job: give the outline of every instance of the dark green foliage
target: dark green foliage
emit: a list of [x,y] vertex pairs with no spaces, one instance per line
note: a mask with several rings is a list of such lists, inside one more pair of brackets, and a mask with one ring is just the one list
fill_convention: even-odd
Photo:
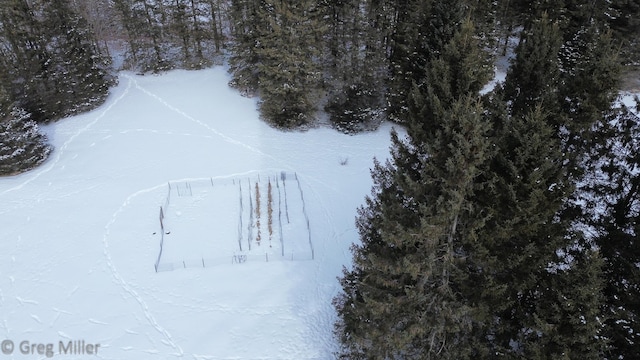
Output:
[[[352,359],[393,359],[410,358],[473,359],[483,352],[470,334],[477,332],[476,306],[465,298],[467,275],[465,269],[469,256],[464,249],[474,242],[483,218],[471,201],[482,166],[490,153],[489,126],[482,107],[474,97],[474,86],[456,86],[476,83],[472,81],[457,82],[457,75],[464,75],[471,79],[476,74],[460,64],[482,63],[480,52],[460,53],[451,50],[470,38],[460,35],[474,28],[468,24],[454,34],[437,59],[433,59],[423,71],[431,76],[428,85],[413,86],[407,140],[400,140],[395,132],[392,137],[392,160],[385,165],[377,164],[372,173],[374,184],[373,196],[367,199],[367,205],[359,210],[357,222],[362,244],[353,248],[354,268],[345,271],[341,283],[345,293],[334,300],[341,320],[337,323],[337,332],[343,344],[342,357]],[[442,100],[434,89],[447,89]]]
[[491,351],[506,355],[531,359],[565,358],[576,359],[586,358],[599,359],[605,346],[602,340],[595,340],[601,332],[600,299],[601,284],[597,253],[591,252],[589,248],[575,248],[579,244],[571,233],[569,224],[557,217],[573,190],[567,179],[560,142],[543,108],[539,106],[525,116],[508,116],[501,124],[496,134],[499,148],[485,176],[494,176],[486,181],[492,185],[478,193],[479,206],[487,211],[488,219],[479,236],[481,240],[477,268],[483,270],[474,275],[476,286],[488,290],[477,293],[479,303],[485,304],[493,314],[492,322],[487,324],[486,334],[493,338]]
[[606,337],[610,339],[610,346],[607,356],[612,359],[634,359],[640,350],[640,329],[638,325],[640,318],[640,270],[637,265],[640,261],[640,243],[638,239],[640,219],[640,177],[636,169],[640,166],[640,158],[638,150],[640,146],[640,119],[628,109],[623,107],[599,123],[596,130],[605,141],[593,142],[585,161],[586,175],[581,184],[581,191],[577,201],[581,206],[583,218],[580,225],[588,229],[600,249],[604,262],[606,284],[604,294],[606,301],[604,308],[607,325]]
[[[498,151],[491,163],[490,172],[495,178],[488,181],[493,185],[479,194],[488,208],[495,208],[497,212],[491,215],[483,235],[486,254],[508,254],[499,261],[487,258],[496,273],[480,276],[490,288],[502,291],[490,291],[482,303],[495,304],[497,317],[488,334],[495,337],[495,352],[533,359],[559,358],[582,359],[601,359],[607,344],[602,307],[602,261],[592,242],[572,225],[571,202],[575,192],[573,184],[580,172],[576,166],[585,148],[577,141],[594,122],[602,117],[611,105],[611,80],[605,78],[612,73],[607,58],[593,48],[563,44],[560,28],[544,12],[540,19],[531,19],[530,28],[525,28],[503,91],[499,89],[494,99],[501,103],[500,94],[504,94],[507,106],[494,105]],[[591,76],[598,90],[582,88]],[[559,61],[560,50],[571,51],[571,57],[564,57]],[[588,67],[590,76],[582,72]]]
[[316,10],[312,1],[278,1],[273,3],[265,2],[258,12],[264,20],[265,27],[259,29],[259,46],[257,51],[260,58],[258,84],[260,96],[260,112],[264,119],[276,127],[285,128],[293,128],[310,124],[315,108],[315,94],[319,86],[320,74],[315,58],[317,54],[316,32],[321,31],[319,23],[314,16]]
[[54,91],[53,86],[47,79],[46,69],[51,60],[51,56],[46,48],[46,42],[43,37],[44,29],[25,0],[10,0],[0,5],[0,23],[2,27],[1,36],[5,43],[2,55],[2,70],[1,74],[4,86],[12,101],[16,101],[30,113],[35,114],[34,118],[39,121],[47,120],[45,98]]
[[236,35],[235,54],[230,60],[233,79],[230,84],[247,94],[260,93],[260,111],[262,118],[274,126],[281,128],[292,128],[308,125],[312,120],[320,84],[320,73],[317,61],[319,50],[318,36],[322,31],[316,6],[310,1],[269,1],[248,0],[232,2],[232,9]]
[[107,70],[107,60],[98,56],[97,45],[86,21],[74,12],[67,0],[49,0],[43,8],[45,16],[43,26],[47,39],[49,53],[54,61],[47,68],[46,78],[55,87],[55,91],[48,100],[56,103],[57,108],[54,117],[71,115],[94,108],[102,103],[106,98],[109,87],[114,82]]
[[260,57],[258,52],[259,36],[259,29],[264,27],[265,18],[259,17],[260,0],[233,0],[231,3],[231,18],[233,22],[233,28],[235,41],[232,46],[232,53],[229,59],[230,68],[233,78],[230,82],[231,86],[238,89],[245,94],[253,94],[257,92],[258,86]]
[[192,69],[202,68],[210,64],[210,51],[207,51],[207,47],[211,46],[215,47],[215,52],[219,51],[222,46],[216,16],[216,4],[214,0],[174,0],[165,8],[168,13],[166,22],[169,24],[168,35],[171,39],[169,42],[175,44],[182,52],[183,56],[181,61],[173,60],[182,67]]
[[[390,120],[402,123],[406,120],[408,108],[406,101],[414,82],[423,83],[425,77],[424,68],[429,59],[437,57],[440,48],[431,49],[429,45],[444,44],[448,42],[446,30],[434,32],[435,28],[430,28],[430,16],[434,16],[435,25],[442,24],[437,17],[432,8],[433,1],[401,1],[396,3],[395,11],[396,15],[391,24],[392,30],[389,40],[389,77],[387,81],[387,101],[388,105],[387,113]],[[455,27],[459,25],[462,17],[449,16],[451,22],[447,26]],[[450,9],[457,10],[456,6],[460,5],[460,1],[455,1],[451,4]],[[446,36],[441,39],[437,36]]]
[[567,119],[563,125],[566,129],[565,136],[565,148],[579,158],[584,155],[600,135],[593,131],[593,126],[607,116],[611,111],[612,105],[617,97],[621,68],[618,53],[609,32],[602,33],[596,26],[590,26],[579,31],[571,41],[567,41],[561,50],[562,84],[557,94],[562,112]]
[[[633,247],[637,218],[636,174],[630,172],[625,181],[605,180],[611,192],[593,196],[593,203],[609,203],[622,220],[629,238],[621,237],[619,232],[598,230],[624,240],[620,247],[607,235],[596,240],[580,220],[588,217],[576,209],[589,201],[580,196],[587,175],[599,174],[585,165],[597,158],[585,156],[586,151],[600,143],[598,137],[611,138],[596,125],[609,122],[619,68],[609,35],[591,23],[569,34],[566,9],[544,1],[532,3],[506,83],[487,96],[486,107],[463,106],[487,81],[487,62],[472,27],[463,24],[445,44],[430,43],[441,50],[414,58],[416,66],[410,92],[404,98],[408,138],[402,142],[394,135],[391,161],[373,169],[374,192],[360,212],[357,223],[362,243],[354,248],[354,265],[340,280],[345,292],[335,300],[340,320],[337,327],[344,358],[464,358],[589,359],[615,358],[633,351],[621,345],[637,340],[623,336],[637,319],[635,300],[610,291],[614,286],[634,294],[638,288]],[[482,131],[472,131],[472,124],[485,124]],[[631,255],[627,258],[616,255],[623,249]],[[608,342],[617,336],[620,345]],[[618,301],[614,309],[609,296]],[[618,327],[613,333],[608,329],[614,324]],[[617,165],[611,173],[620,174]]]
[[325,109],[329,116],[334,126],[339,130],[346,133],[355,133],[369,129],[373,129],[378,125],[381,120],[380,97],[376,91],[367,86],[368,84],[357,83],[349,86],[344,89],[339,90],[330,100]]
[[530,29],[523,30],[519,44],[516,50],[516,58],[509,70],[504,87],[505,98],[510,104],[512,114],[524,115],[530,112],[539,104],[543,104],[544,108],[551,112],[558,113],[558,100],[555,95],[559,85],[560,67],[558,60],[558,56],[562,43],[561,34],[558,26],[551,21],[545,13],[540,19],[533,21]]
[[458,294],[458,289],[466,276],[462,270],[465,254],[460,252],[461,245],[475,237],[476,224],[472,221],[473,208],[468,200],[479,166],[484,160],[488,145],[485,135],[488,125],[482,120],[482,108],[468,96],[455,103],[437,119],[441,131],[432,138],[431,146],[417,148],[410,139],[401,142],[394,134],[393,161],[383,166],[378,164],[372,174],[375,184],[373,196],[359,212],[358,225],[363,245],[354,247],[354,269],[346,272],[341,284],[346,293],[335,300],[341,320],[337,328],[344,344],[343,355],[347,358],[433,358],[454,359],[473,358],[473,350],[462,346],[473,326],[472,309]]
[[22,0],[11,0],[0,5],[0,21],[2,25],[0,36],[5,42],[6,46],[2,53],[2,67],[7,70],[2,75],[5,86],[12,100],[32,115],[33,119],[40,122],[53,120],[95,107],[103,101],[106,96],[110,82],[105,63],[97,54],[93,36],[84,20],[75,14],[66,0],[57,0],[40,3],[34,2],[31,6]]
[[328,89],[328,99],[324,109],[328,114],[332,125],[340,131],[351,133],[376,128],[382,120],[384,113],[384,92],[383,79],[386,73],[385,66],[385,55],[381,50],[380,32],[373,28],[374,24],[368,20],[376,17],[368,13],[373,7],[363,8],[365,1],[352,0],[350,1],[323,1],[320,9],[323,18],[329,20],[324,37],[324,77],[325,85]]
[[127,57],[128,67],[141,70],[143,72],[152,71],[154,72],[165,71],[174,67],[167,57],[167,48],[169,44],[164,28],[166,24],[167,15],[161,2],[149,2],[146,0],[114,0],[114,5],[119,14],[127,34],[130,50]]
[[24,110],[14,109],[8,113],[4,111],[0,111],[0,176],[5,175],[12,175],[29,170],[37,166],[46,160],[52,149],[46,142],[46,137],[38,129],[37,125]]

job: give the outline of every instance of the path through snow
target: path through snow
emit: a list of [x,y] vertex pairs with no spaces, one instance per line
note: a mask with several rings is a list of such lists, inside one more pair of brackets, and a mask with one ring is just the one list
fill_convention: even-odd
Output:
[[[374,156],[385,158],[388,153],[390,127],[385,125],[379,131],[350,137],[328,129],[314,129],[304,132],[278,132],[258,120],[255,100],[243,98],[227,87],[228,76],[222,68],[198,71],[174,71],[161,76],[141,76],[125,73],[105,104],[97,110],[45,127],[55,147],[51,160],[29,173],[0,179],[0,216],[4,217],[0,235],[0,341],[43,343],[78,340],[101,344],[99,355],[101,359],[328,359],[336,348],[331,329],[335,315],[330,301],[339,289],[336,277],[350,258],[348,248],[357,237],[354,225],[355,210],[371,187],[369,171]],[[166,182],[268,173],[285,170],[299,174],[315,243],[315,261],[230,264],[209,268],[155,273],[153,265],[157,256],[159,240],[158,209],[165,199]],[[339,165],[347,157],[348,165]]]

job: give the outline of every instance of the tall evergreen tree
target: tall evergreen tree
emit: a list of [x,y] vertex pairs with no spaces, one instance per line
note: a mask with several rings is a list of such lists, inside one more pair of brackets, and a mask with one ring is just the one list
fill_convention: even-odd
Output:
[[167,54],[166,49],[168,44],[168,40],[164,30],[167,26],[167,16],[162,1],[148,0],[114,0],[114,5],[118,12],[127,34],[130,50],[128,54],[127,61],[130,67],[137,68],[142,71],[163,71],[171,68],[172,64],[167,58]]
[[603,343],[595,340],[601,333],[602,324],[599,319],[601,282],[597,254],[585,248],[573,254],[576,239],[570,230],[570,223],[559,219],[558,215],[573,190],[566,174],[560,142],[542,106],[538,106],[527,115],[507,115],[498,127],[495,135],[498,148],[489,168],[485,173],[487,183],[492,184],[478,193],[479,206],[487,211],[487,220],[478,237],[482,240],[476,253],[486,255],[477,257],[475,283],[481,290],[471,295],[480,297],[476,301],[491,308],[485,329],[487,338],[491,339],[491,352],[508,357],[522,357],[530,359],[565,358],[575,359],[584,358],[598,359],[604,347]]
[[54,61],[47,69],[45,76],[54,85],[56,90],[48,100],[60,108],[48,111],[55,117],[61,117],[87,110],[95,107],[104,101],[108,93],[108,89],[114,80],[108,72],[108,60],[99,56],[97,42],[86,21],[75,12],[67,0],[51,0],[45,2],[42,10],[44,14],[43,25],[46,36],[49,52]]
[[230,16],[232,20],[233,38],[232,51],[229,60],[230,68],[233,78],[230,82],[231,86],[238,89],[244,94],[255,94],[258,90],[258,83],[260,75],[260,70],[259,66],[261,59],[258,49],[260,45],[260,28],[264,28],[266,20],[264,12],[260,12],[261,0],[232,0],[231,5]]
[[[174,0],[164,8],[168,13],[167,23],[169,24],[170,41],[175,47],[180,48],[182,55],[181,61],[173,60],[178,64],[186,68],[202,68],[210,63],[211,54],[221,50],[221,44],[218,21],[216,17],[216,3],[212,0]],[[209,51],[208,47],[215,47],[214,51]]]
[[0,21],[2,25],[2,36],[6,41],[6,49],[3,53],[3,61],[7,70],[3,75],[7,90],[19,108],[23,108],[37,121],[51,121],[95,106],[105,99],[110,81],[105,64],[97,54],[95,40],[86,23],[72,10],[67,0],[58,0],[28,3],[23,0],[11,0],[0,5]]
[[580,183],[580,193],[577,200],[583,211],[583,218],[580,226],[586,228],[599,248],[604,259],[605,289],[604,294],[605,298],[604,313],[607,326],[606,337],[611,341],[606,358],[615,359],[634,359],[640,350],[640,329],[638,325],[640,318],[640,270],[637,265],[640,261],[640,242],[638,237],[640,220],[640,176],[637,170],[640,166],[640,158],[638,150],[640,146],[640,119],[629,109],[623,106],[598,123],[595,130],[605,141],[592,142],[588,157],[584,158],[585,176]]
[[539,104],[543,104],[546,110],[553,113],[559,113],[558,99],[555,95],[559,85],[560,67],[558,57],[562,44],[561,32],[558,25],[551,20],[545,12],[540,19],[533,20],[530,28],[526,28],[522,31],[520,41],[516,51],[516,58],[510,68],[504,87],[505,98],[510,104],[510,112],[515,114],[524,115],[531,111]]
[[[530,28],[525,28],[514,62],[508,74],[504,89],[497,90],[498,103],[506,99],[506,107],[494,106],[497,153],[486,173],[492,185],[479,193],[486,209],[492,211],[481,236],[484,240],[486,259],[481,261],[477,282],[492,290],[479,293],[483,298],[479,302],[492,305],[495,310],[493,322],[487,329],[495,352],[508,357],[590,359],[602,359],[606,345],[601,307],[603,299],[601,295],[603,283],[600,255],[589,240],[572,226],[572,220],[565,212],[574,193],[575,172],[573,168],[575,155],[568,152],[566,132],[577,128],[568,123],[574,115],[563,112],[563,100],[558,96],[573,79],[562,72],[558,56],[562,46],[561,30],[544,13],[540,19],[531,21]],[[497,254],[506,254],[499,262]]]
[[328,89],[328,99],[325,108],[333,125],[338,129],[348,133],[374,128],[380,123],[384,112],[384,85],[386,57],[377,32],[368,20],[372,16],[367,12],[372,8],[364,6],[366,2],[359,0],[349,1],[327,1],[323,3],[323,17],[332,20],[327,23],[324,39],[325,45],[324,66],[325,82]]
[[2,36],[5,49],[2,55],[4,71],[0,75],[11,100],[16,102],[30,113],[35,120],[42,121],[48,119],[46,99],[54,91],[53,84],[46,80],[46,69],[52,61],[51,56],[47,50],[47,45],[44,39],[42,26],[36,17],[33,10],[25,0],[11,0],[0,4],[0,23],[2,27]]
[[[443,44],[448,42],[448,38],[440,38],[448,32],[442,28],[441,33],[434,32],[434,28],[429,28],[431,15],[435,17],[434,26],[444,26],[444,19],[438,19],[435,12],[433,3],[440,3],[437,1],[395,1],[393,31],[390,37],[389,54],[389,78],[387,82],[387,101],[388,105],[387,112],[388,116],[392,121],[401,122],[405,120],[409,109],[406,101],[411,90],[413,82],[421,82],[425,79],[424,69],[429,59],[436,57],[441,48],[431,49],[428,44]],[[447,23],[447,27],[456,28],[462,19],[460,0],[452,2],[449,8],[454,10],[451,17]],[[426,40],[432,37],[432,40]]]
[[[412,358],[473,359],[479,354],[478,346],[469,334],[474,333],[476,306],[460,294],[468,278],[465,269],[469,254],[465,252],[466,244],[473,242],[482,220],[471,198],[477,184],[476,179],[489,153],[488,125],[483,110],[476,98],[476,78],[487,76],[481,72],[475,73],[471,69],[482,69],[486,59],[481,52],[457,50],[479,48],[479,43],[468,31],[474,27],[467,25],[456,31],[440,53],[422,71],[430,76],[423,84],[412,86],[407,140],[400,140],[395,132],[392,137],[392,160],[384,165],[377,163],[372,175],[374,182],[373,194],[359,211],[357,224],[362,244],[353,247],[354,257],[353,269],[345,271],[341,283],[345,293],[334,300],[340,317],[336,330],[343,345],[342,357],[353,359],[386,358]],[[441,101],[438,89],[449,90]]]
[[23,110],[14,108],[7,111],[4,110],[0,111],[0,176],[5,175],[12,175],[29,170],[37,166],[46,160],[51,151],[51,146],[47,144],[46,136],[39,131],[37,123],[30,119],[30,115]]
[[319,86],[320,76],[316,57],[319,50],[319,39],[320,23],[316,17],[318,13],[314,1],[264,1],[259,11],[265,20],[264,27],[259,29],[259,46],[257,50],[260,57],[259,67],[258,87],[260,94],[260,113],[266,121],[277,127],[290,128],[302,126],[311,122],[315,107],[317,90]]

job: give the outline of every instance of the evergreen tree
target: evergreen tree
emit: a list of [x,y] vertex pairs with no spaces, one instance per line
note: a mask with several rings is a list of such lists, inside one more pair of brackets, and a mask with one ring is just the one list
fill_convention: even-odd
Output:
[[[593,243],[574,227],[572,215],[567,210],[575,193],[573,184],[576,179],[575,161],[578,157],[574,146],[571,153],[567,134],[584,127],[578,125],[580,118],[575,112],[565,111],[564,105],[580,95],[566,92],[579,77],[560,70],[562,65],[557,59],[563,45],[560,29],[543,13],[541,19],[530,21],[530,28],[525,28],[504,88],[496,91],[496,103],[501,103],[503,95],[507,105],[491,105],[495,121],[497,152],[485,174],[492,185],[477,194],[490,214],[480,238],[485,239],[479,246],[486,257],[480,257],[476,282],[487,290],[479,293],[479,303],[488,304],[494,311],[492,324],[487,327],[487,336],[493,339],[491,352],[510,357],[521,357],[533,359],[559,358],[580,359],[599,359],[603,356],[606,343],[602,312],[602,260]],[[586,109],[598,103],[583,101],[579,105]],[[590,74],[598,79],[606,73],[606,65],[603,72]],[[560,98],[558,94],[566,94],[568,100]],[[577,58],[585,56],[577,51]],[[592,112],[590,120],[598,116]]]
[[[432,44],[443,44],[448,42],[449,38],[439,38],[439,36],[447,35],[444,30],[439,33],[434,32],[434,28],[429,28],[430,16],[435,15],[433,8],[433,1],[396,1],[394,10],[395,14],[392,33],[390,37],[389,54],[389,78],[387,82],[387,101],[388,105],[387,114],[390,120],[400,122],[406,120],[409,108],[406,102],[414,82],[422,83],[425,77],[424,68],[430,58],[436,58],[440,48],[431,49],[428,45],[428,41]],[[456,15],[452,16],[451,22],[446,25],[454,28],[458,26],[461,20],[460,1],[453,1],[449,7]],[[444,19],[435,19],[434,25],[444,26]]]
[[636,169],[640,166],[640,158],[638,154],[640,134],[640,119],[629,109],[621,107],[598,123],[595,130],[605,141],[592,142],[593,147],[589,151],[589,156],[585,158],[586,175],[580,183],[581,192],[577,200],[583,211],[583,218],[580,226],[586,228],[599,248],[604,259],[605,287],[605,301],[604,309],[607,327],[606,337],[611,341],[606,358],[615,359],[634,359],[640,351],[640,330],[638,323],[640,316],[640,271],[637,265],[640,261],[640,244],[638,240],[640,217],[640,177]]
[[380,123],[384,110],[384,97],[385,55],[381,48],[381,43],[375,34],[372,24],[368,21],[371,17],[363,8],[364,2],[359,0],[349,1],[327,1],[323,3],[323,17],[330,19],[326,28],[324,43],[326,50],[324,55],[326,59],[324,71],[326,84],[328,88],[328,100],[325,108],[333,125],[341,131],[348,133],[374,128]]
[[561,63],[561,84],[557,95],[561,108],[561,112],[566,120],[563,125],[564,129],[562,133],[565,149],[569,153],[576,159],[573,163],[580,162],[580,158],[586,155],[594,144],[602,139],[601,135],[593,131],[594,125],[606,118],[610,112],[617,97],[619,80],[621,71],[620,60],[610,32],[603,32],[597,26],[593,25],[584,28],[577,32],[574,37],[563,45],[560,55]]
[[640,42],[637,35],[640,33],[640,1],[636,0],[613,0],[607,2],[609,6],[604,13],[607,18],[607,22],[610,28],[613,32],[613,37],[619,42],[621,51],[621,56],[626,65],[637,65],[640,60]]
[[[474,242],[483,217],[473,203],[472,198],[480,171],[489,154],[488,124],[483,109],[475,98],[477,90],[475,76],[487,76],[481,72],[474,73],[471,69],[480,68],[487,58],[479,51],[464,52],[459,49],[475,49],[480,46],[473,36],[465,36],[473,27],[468,24],[455,32],[438,57],[429,62],[422,71],[430,76],[425,83],[412,86],[407,139],[402,141],[394,132],[392,136],[392,160],[384,165],[377,163],[372,175],[374,182],[373,194],[359,211],[357,222],[361,244],[353,247],[354,259],[353,269],[345,271],[341,283],[345,293],[334,300],[340,317],[336,329],[343,346],[342,357],[352,359],[389,358],[413,358],[472,359],[482,353],[472,335],[477,327],[476,304],[470,303],[462,293],[467,287],[468,244]],[[436,89],[447,89],[442,98]]]
[[73,8],[75,12],[87,22],[96,39],[98,55],[111,61],[111,51],[110,47],[114,40],[124,38],[123,27],[118,17],[112,0],[86,0],[84,1],[73,1]]
[[7,48],[2,54],[4,66],[8,71],[2,74],[8,92],[19,108],[23,108],[38,122],[54,120],[98,105],[106,96],[110,80],[106,70],[106,66],[95,50],[95,41],[85,22],[73,12],[66,0],[57,0],[40,3],[35,1],[31,5],[23,0],[11,0],[0,5],[0,21],[2,25],[2,36],[6,41]]
[[599,359],[604,347],[603,342],[595,340],[601,333],[602,325],[599,319],[601,280],[597,254],[587,249],[576,249],[577,240],[570,230],[570,223],[557,217],[573,190],[564,169],[560,142],[542,106],[538,106],[527,115],[507,115],[497,127],[496,138],[498,149],[485,174],[487,183],[492,184],[478,193],[479,206],[487,211],[487,220],[479,236],[482,242],[477,245],[476,253],[485,255],[476,257],[478,271],[473,276],[475,284],[482,290],[475,293],[478,303],[485,304],[490,310],[485,329],[487,338],[492,338],[490,352],[509,357],[521,357],[531,359],[565,358],[576,359],[582,358]]
[[[469,97],[464,97],[439,115],[440,131],[431,138],[432,142],[415,144],[410,136],[406,142],[393,137],[393,161],[383,166],[378,163],[372,174],[375,184],[373,196],[359,212],[358,224],[362,245],[354,247],[354,270],[346,271],[341,283],[346,294],[335,300],[341,320],[338,326],[345,358],[433,358],[454,359],[473,358],[473,350],[465,346],[472,322],[470,305],[458,296],[458,289],[466,277],[461,268],[466,255],[460,251],[463,243],[475,237],[475,226],[469,215],[474,210],[469,198],[479,166],[484,160],[488,145],[485,134],[488,128],[482,118],[482,108]],[[426,150],[430,156],[419,155]]]
[[48,119],[46,99],[54,91],[53,84],[46,80],[46,69],[52,61],[43,36],[43,30],[32,9],[25,0],[11,0],[0,4],[0,23],[2,27],[2,38],[6,48],[2,53],[3,71],[0,75],[11,100],[17,102],[18,106],[27,110],[36,121],[44,121]]
[[40,132],[35,121],[31,120],[29,114],[23,110],[15,108],[8,112],[0,111],[0,175],[12,175],[29,170],[37,166],[46,160],[52,149],[47,143],[45,135]]
[[55,86],[55,90],[47,100],[52,103],[47,113],[54,117],[62,117],[91,109],[102,103],[106,98],[109,86],[114,82],[108,73],[108,61],[98,55],[98,49],[96,41],[86,21],[74,12],[67,0],[50,0],[45,3],[42,10],[45,16],[43,21],[49,52],[54,62],[46,68],[45,78]]
[[562,44],[561,34],[558,25],[550,20],[545,12],[540,19],[532,21],[531,28],[526,28],[522,31],[520,41],[516,51],[516,57],[509,70],[504,87],[505,98],[510,104],[510,110],[511,114],[525,115],[534,109],[539,104],[544,104],[544,108],[551,113],[559,113],[559,106],[556,94],[559,84],[560,68],[558,57]]
[[317,33],[320,29],[320,23],[316,20],[317,11],[313,1],[264,1],[260,9],[261,17],[266,20],[263,28],[259,29],[259,46],[257,51],[260,58],[258,84],[260,95],[260,111],[263,118],[274,126],[282,128],[292,128],[306,125],[311,122],[316,100],[314,96],[319,86],[319,73],[316,57],[319,48]]
[[170,69],[173,66],[167,57],[166,48],[169,43],[164,30],[167,26],[167,16],[162,1],[150,0],[114,0],[114,5],[120,16],[128,37],[128,41],[130,50],[126,60],[129,62],[129,67],[138,68],[143,72],[150,71],[158,72]]
[[201,68],[209,64],[207,48],[210,44],[215,46],[215,51],[219,51],[221,46],[217,23],[218,21],[215,17],[215,4],[213,0],[175,0],[165,8],[169,15],[167,21],[169,25],[171,35],[175,38],[170,41],[182,50],[182,59],[180,62],[184,68]]
[[232,50],[229,60],[230,68],[233,78],[230,82],[230,86],[238,89],[244,94],[255,94],[258,90],[258,83],[260,75],[259,68],[261,57],[258,52],[260,28],[265,27],[266,20],[263,16],[264,12],[259,11],[261,4],[261,0],[232,0],[230,13],[231,14],[234,42],[231,48]]

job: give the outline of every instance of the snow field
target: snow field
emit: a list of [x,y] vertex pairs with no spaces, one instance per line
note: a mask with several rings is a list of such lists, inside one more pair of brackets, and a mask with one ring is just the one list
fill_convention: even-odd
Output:
[[[50,160],[32,172],[0,179],[0,340],[52,343],[78,339],[101,344],[97,358],[108,360],[183,359],[249,359],[278,360],[330,359],[336,347],[332,332],[335,313],[330,301],[340,289],[336,277],[350,260],[349,246],[358,239],[354,224],[357,209],[371,189],[370,173],[374,156],[383,161],[388,155],[390,125],[374,132],[351,136],[323,128],[300,132],[279,132],[259,121],[255,100],[243,98],[226,86],[229,78],[223,67],[199,71],[173,71],[161,76],[138,76],[124,72],[106,103],[97,110],[44,127],[55,148]],[[176,197],[171,193],[168,221],[183,221],[185,226],[198,219],[196,208],[215,196],[227,199],[224,192],[197,195],[195,182],[222,179],[252,179],[260,174],[260,192],[264,192],[264,179],[282,172],[298,174],[314,247],[314,261],[247,261],[240,266],[229,261],[216,266],[155,273],[154,267],[159,251],[159,208],[167,202],[167,184],[191,183],[192,194],[179,217],[170,214]],[[230,247],[238,246],[238,217],[208,206],[229,224],[217,227],[231,230]],[[302,231],[300,216],[289,230],[283,222],[284,249],[288,250],[286,231]],[[287,176],[287,203],[294,208],[295,185]],[[199,246],[177,248],[200,258]],[[0,356],[9,359],[40,358],[16,353]],[[234,188],[230,206],[239,206],[239,192]],[[171,229],[170,237],[190,228],[186,227]],[[347,157],[348,165],[339,165]],[[261,248],[267,246],[263,236]]]

